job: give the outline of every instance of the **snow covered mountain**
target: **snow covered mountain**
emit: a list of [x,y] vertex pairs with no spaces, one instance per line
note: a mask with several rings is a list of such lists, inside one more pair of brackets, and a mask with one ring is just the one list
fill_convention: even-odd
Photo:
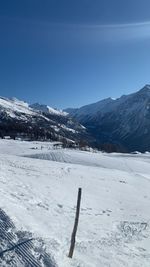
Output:
[[139,91],[135,93],[128,95],[124,95],[119,98],[115,100],[110,98],[105,99],[96,103],[90,105],[84,106],[78,109],[70,109],[64,110],[67,112],[85,126],[89,131],[96,139],[99,145],[106,143],[114,144],[124,151],[132,151],[137,150],[142,151],[150,150],[150,85],[147,85]]
[[12,138],[21,137],[31,140],[44,140],[48,139],[64,141],[65,140],[69,142],[73,141],[78,141],[84,137],[88,139],[88,135],[87,135],[85,127],[84,127],[74,119],[73,119],[65,112],[59,111],[49,107],[49,106],[37,104],[30,105],[27,103],[14,98],[9,99],[9,98],[0,97],[0,136],[2,137],[7,136],[11,136]]
[[69,114],[66,112],[64,112],[60,110],[55,109],[47,105],[36,103],[35,104],[31,104],[30,107],[34,109],[48,114],[52,114],[62,116],[66,116]]

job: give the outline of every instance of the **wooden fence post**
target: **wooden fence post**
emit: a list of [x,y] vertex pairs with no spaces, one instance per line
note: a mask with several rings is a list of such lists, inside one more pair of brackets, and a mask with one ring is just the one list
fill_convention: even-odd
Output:
[[79,220],[80,208],[81,199],[82,189],[80,188],[79,187],[78,192],[77,205],[76,209],[76,213],[74,226],[71,238],[71,243],[68,257],[71,258],[73,257],[73,254],[75,246],[75,241],[77,230]]

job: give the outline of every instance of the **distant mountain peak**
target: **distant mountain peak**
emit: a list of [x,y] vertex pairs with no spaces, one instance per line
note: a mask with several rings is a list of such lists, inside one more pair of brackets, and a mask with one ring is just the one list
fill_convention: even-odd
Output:
[[149,89],[150,91],[150,84],[147,84],[143,87]]
[[138,91],[128,95],[124,95],[119,98],[113,101],[111,97],[92,104],[84,106],[78,109],[68,111],[71,116],[72,116],[85,126],[99,144],[106,143],[112,143],[123,146],[128,151],[132,151],[136,150],[143,151],[150,151],[150,85],[146,84],[143,88]]
[[35,104],[31,104],[30,107],[34,109],[48,114],[52,114],[60,116],[66,116],[67,114],[67,112],[63,112],[62,110],[55,109],[47,105],[38,103],[33,103]]
[[147,93],[148,92],[149,94],[150,90],[150,85],[148,84],[144,86],[139,92],[142,92]]

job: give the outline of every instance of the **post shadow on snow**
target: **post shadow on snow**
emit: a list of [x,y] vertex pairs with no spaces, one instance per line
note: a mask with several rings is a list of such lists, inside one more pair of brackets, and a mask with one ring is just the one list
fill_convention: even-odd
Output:
[[31,233],[23,231],[17,231],[14,224],[6,213],[1,209],[0,210],[0,266],[23,267],[57,267],[57,266],[53,258],[53,257],[46,253],[44,243],[42,239],[35,239],[33,238]]

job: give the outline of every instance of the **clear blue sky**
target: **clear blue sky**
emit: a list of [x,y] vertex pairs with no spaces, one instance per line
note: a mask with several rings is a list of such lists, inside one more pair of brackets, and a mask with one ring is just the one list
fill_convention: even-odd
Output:
[[150,0],[36,0],[0,0],[0,95],[10,97],[14,96],[27,101],[45,103],[57,108],[75,107],[94,102],[107,97],[118,97],[123,94],[127,94],[139,89],[144,85],[150,83]]

